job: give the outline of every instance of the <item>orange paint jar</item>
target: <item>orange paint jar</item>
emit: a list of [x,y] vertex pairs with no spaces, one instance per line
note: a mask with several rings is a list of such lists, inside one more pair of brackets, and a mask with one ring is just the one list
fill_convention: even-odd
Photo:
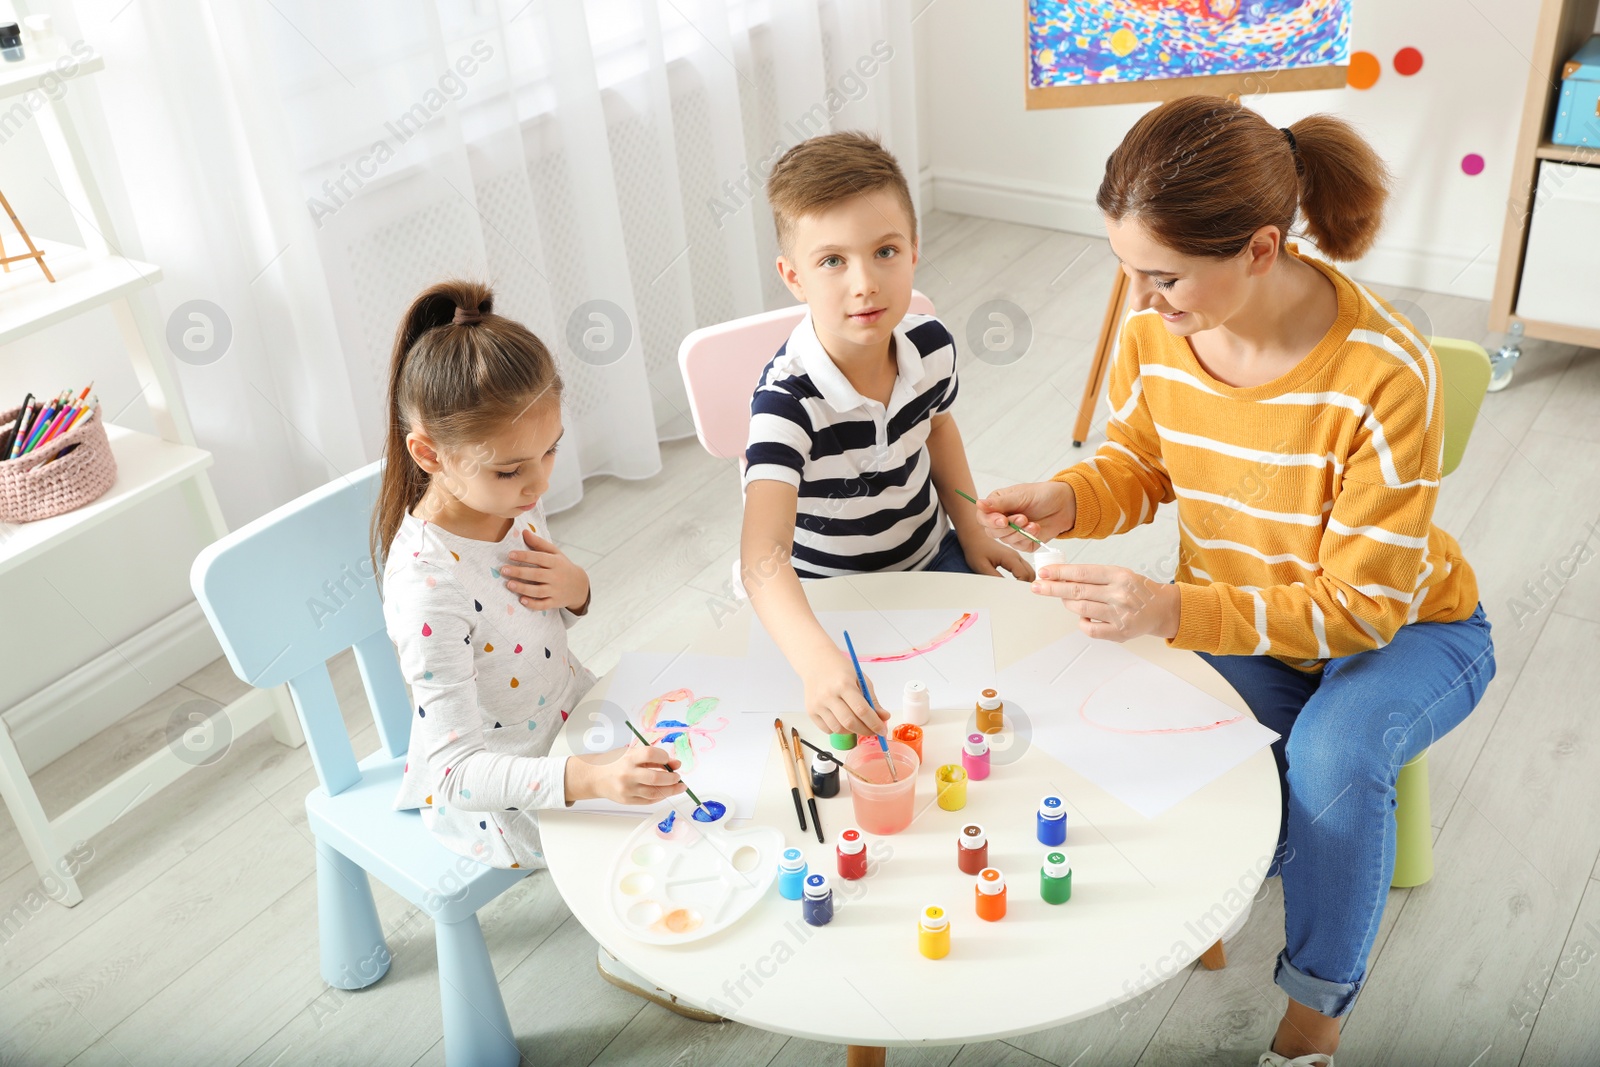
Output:
[[1000,732],[1003,728],[1003,714],[1004,704],[994,689],[984,689],[975,706],[976,720],[976,728],[979,733],[990,734]]
[[917,754],[919,765],[923,758],[923,732],[920,726],[912,724],[904,724],[895,728],[892,734],[892,739],[900,742],[911,748]]
[[998,921],[1006,915],[1006,884],[999,869],[989,867],[980,872],[975,890],[977,916],[987,921]]

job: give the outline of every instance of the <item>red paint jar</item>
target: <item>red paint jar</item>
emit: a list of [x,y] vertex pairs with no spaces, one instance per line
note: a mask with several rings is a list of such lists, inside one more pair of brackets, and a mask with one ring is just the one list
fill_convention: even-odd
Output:
[[963,827],[958,839],[958,867],[964,874],[977,875],[987,866],[987,842],[985,832],[980,824],[968,824]]
[[837,848],[837,861],[839,877],[846,880],[856,880],[865,877],[867,870],[867,858],[864,841],[860,829],[850,828],[841,832]]

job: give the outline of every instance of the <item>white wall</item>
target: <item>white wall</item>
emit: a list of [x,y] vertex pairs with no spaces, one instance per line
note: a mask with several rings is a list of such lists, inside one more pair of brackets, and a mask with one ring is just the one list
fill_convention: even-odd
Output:
[[[1367,280],[1488,299],[1491,292],[1527,75],[1539,0],[1355,0],[1351,47],[1378,55],[1384,70],[1374,88],[1267,94],[1245,100],[1280,127],[1314,111],[1334,112],[1354,122],[1388,162],[1398,178],[1386,225],[1374,252],[1354,267]],[[1149,104],[1025,111],[1021,3],[994,0],[933,0],[917,19],[919,98],[924,107],[922,153],[936,208],[1096,235],[1104,233],[1093,200],[1108,155]],[[1403,46],[1417,47],[1424,56],[1423,70],[1409,78],[1395,74],[1390,58]],[[1461,172],[1460,159],[1472,151],[1486,159],[1486,169],[1474,178]]]

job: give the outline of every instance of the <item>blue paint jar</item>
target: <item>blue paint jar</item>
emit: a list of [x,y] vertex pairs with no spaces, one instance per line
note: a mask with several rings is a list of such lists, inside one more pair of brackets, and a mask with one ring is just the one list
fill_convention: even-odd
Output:
[[1059,795],[1051,794],[1045,796],[1039,806],[1036,819],[1036,828],[1037,838],[1040,843],[1049,846],[1059,846],[1064,844],[1066,838],[1067,820],[1063,799]]
[[803,917],[806,923],[813,926],[824,926],[833,918],[833,907],[832,892],[826,876],[821,873],[812,873],[806,877],[803,904]]
[[800,849],[790,848],[784,851],[780,859],[778,884],[780,894],[784,899],[797,900],[802,899],[807,869],[807,864]]

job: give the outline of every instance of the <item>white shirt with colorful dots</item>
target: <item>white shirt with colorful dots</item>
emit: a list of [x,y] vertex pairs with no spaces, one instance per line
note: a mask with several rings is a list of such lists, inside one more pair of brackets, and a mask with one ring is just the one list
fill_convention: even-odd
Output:
[[500,576],[511,551],[526,549],[521,533],[525,527],[548,539],[542,506],[517,519],[497,544],[462,537],[405,514],[385,562],[383,597],[387,632],[396,646],[414,707],[408,757],[396,809],[422,808],[423,823],[451,850],[496,867],[535,867],[544,865],[535,812],[564,805],[565,758],[548,757],[557,729],[596,680],[569,652],[565,632],[577,619],[569,610],[539,611],[524,607]]

